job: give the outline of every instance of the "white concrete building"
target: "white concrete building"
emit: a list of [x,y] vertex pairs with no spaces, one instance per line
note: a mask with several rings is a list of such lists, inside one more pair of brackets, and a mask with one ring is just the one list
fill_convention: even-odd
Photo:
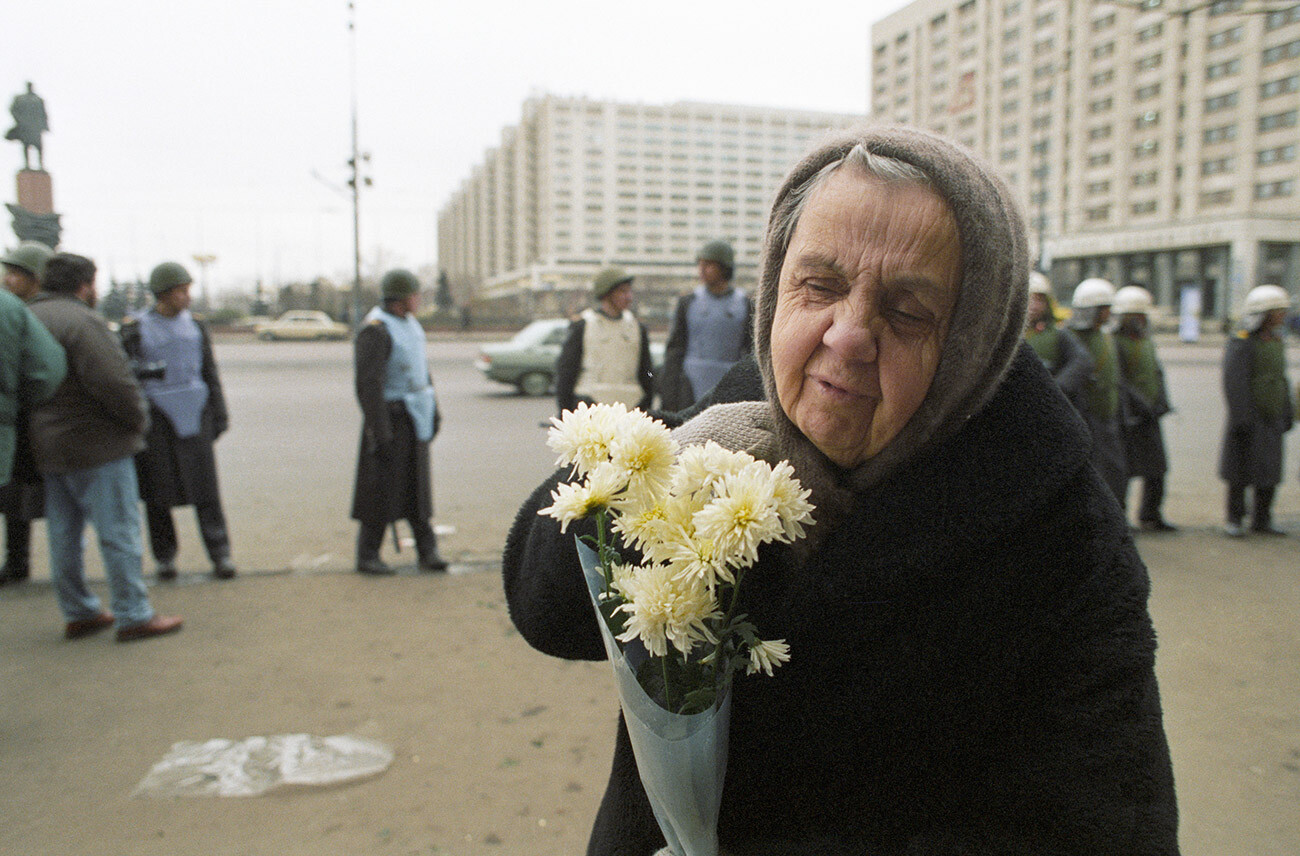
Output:
[[673,300],[696,280],[695,254],[705,242],[719,238],[731,242],[737,253],[736,283],[746,287],[755,281],[769,204],[787,170],[827,131],[864,120],[865,116],[700,103],[649,105],[543,95],[525,101],[520,123],[503,130],[500,146],[491,149],[438,214],[439,259],[458,301],[517,315],[569,313],[585,305],[591,278],[604,265],[620,265],[636,276],[641,316],[660,321],[670,310]]
[[872,117],[927,126],[963,142],[992,161],[1020,193],[1032,239],[1061,296],[1086,276],[1105,276],[1117,285],[1142,284],[1167,308],[1198,301],[1204,318],[1235,313],[1245,292],[1257,284],[1276,282],[1300,297],[1300,5],[1286,0],[1114,0],[919,0],[872,26]]

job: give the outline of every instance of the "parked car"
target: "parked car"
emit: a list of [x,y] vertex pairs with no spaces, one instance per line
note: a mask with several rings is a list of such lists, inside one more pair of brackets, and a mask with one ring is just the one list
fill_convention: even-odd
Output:
[[316,310],[289,310],[274,321],[258,325],[255,329],[257,337],[267,341],[284,340],[340,340],[349,338],[350,332],[348,326],[333,320],[324,312]]
[[[489,344],[482,346],[475,365],[488,379],[516,387],[521,394],[531,396],[547,395],[553,388],[556,363],[566,337],[570,321],[560,318],[533,321],[505,343]],[[654,371],[658,372],[662,365],[664,345],[651,341],[650,348]]]
[[532,321],[507,342],[482,345],[475,365],[488,379],[516,387],[522,395],[537,396],[545,395],[552,389],[556,362],[567,334],[569,321],[561,318]]

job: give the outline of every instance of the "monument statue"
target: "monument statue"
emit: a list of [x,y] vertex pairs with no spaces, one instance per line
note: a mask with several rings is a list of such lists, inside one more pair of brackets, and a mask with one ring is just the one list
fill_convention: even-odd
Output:
[[38,158],[38,169],[44,171],[43,159],[42,134],[49,130],[48,121],[43,99],[34,92],[32,82],[27,82],[27,91],[16,96],[11,103],[10,112],[16,124],[5,134],[5,139],[19,141],[23,146],[24,168],[30,170],[29,149],[35,147]]
[[[53,249],[58,247],[61,232],[60,215],[54,212],[51,175],[44,170],[42,136],[49,128],[43,99],[34,92],[32,82],[27,82],[27,91],[16,96],[11,103],[10,111],[16,125],[6,132],[5,139],[17,141],[23,145],[24,168],[17,172],[17,204],[5,203],[13,219],[13,230],[20,240],[40,241]],[[37,168],[32,170],[29,151],[33,146],[37,153]]]

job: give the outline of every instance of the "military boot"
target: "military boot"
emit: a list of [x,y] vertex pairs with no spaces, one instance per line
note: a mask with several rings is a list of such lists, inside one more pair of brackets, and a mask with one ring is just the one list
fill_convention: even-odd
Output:
[[380,558],[379,554],[384,531],[381,526],[377,529],[363,525],[358,536],[357,547],[357,572],[366,575],[378,576],[385,575],[391,575],[396,572]]
[[430,526],[426,531],[417,534],[417,542],[418,566],[420,570],[432,572],[445,572],[449,565],[439,554],[436,535]]

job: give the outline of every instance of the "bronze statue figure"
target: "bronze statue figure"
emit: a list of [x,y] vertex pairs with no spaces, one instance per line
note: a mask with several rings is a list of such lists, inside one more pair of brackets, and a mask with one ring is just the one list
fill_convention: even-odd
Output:
[[27,91],[15,97],[11,103],[10,111],[15,123],[14,127],[6,132],[5,139],[19,141],[23,146],[24,168],[30,170],[29,149],[35,147],[38,157],[38,169],[43,171],[42,133],[48,131],[49,127],[43,99],[34,93],[32,82],[27,82]]

